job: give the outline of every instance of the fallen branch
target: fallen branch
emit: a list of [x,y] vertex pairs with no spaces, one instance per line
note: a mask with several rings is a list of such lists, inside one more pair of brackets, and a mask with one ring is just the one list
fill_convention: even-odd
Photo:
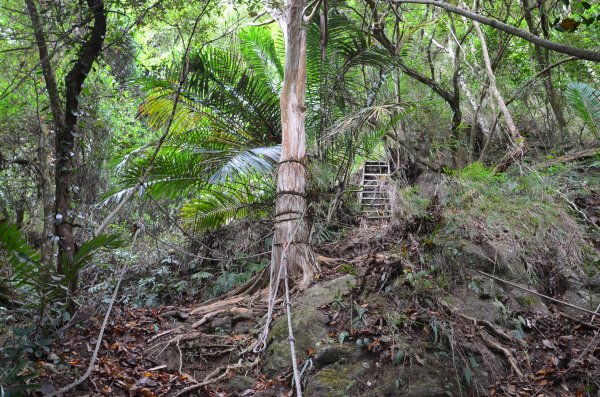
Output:
[[592,317],[590,321],[592,323],[593,323],[595,318],[598,313],[599,315],[600,307],[600,303],[599,303],[595,311],[595,313]]
[[56,397],[65,393],[73,389],[82,383],[91,375],[102,341],[104,332],[118,292],[120,285],[125,273],[125,266],[121,272],[114,290],[98,336],[95,348],[86,371],[80,378],[68,385],[48,395],[47,397]]
[[542,163],[537,164],[533,167],[536,169],[541,169],[550,167],[554,165],[576,161],[583,160],[594,157],[600,154],[600,148],[596,148],[588,149],[580,151],[567,154],[553,159]]
[[596,315],[597,313],[593,311],[559,300],[519,285],[492,275],[479,270],[478,269],[478,273],[511,286],[525,291],[541,297],[550,301],[570,307],[581,311],[589,314]]
[[[574,322],[583,326],[591,329],[600,330],[600,327],[594,325],[578,319],[574,317],[568,315],[560,311],[557,311],[558,314],[563,317]],[[592,321],[593,323],[593,319],[592,317]]]

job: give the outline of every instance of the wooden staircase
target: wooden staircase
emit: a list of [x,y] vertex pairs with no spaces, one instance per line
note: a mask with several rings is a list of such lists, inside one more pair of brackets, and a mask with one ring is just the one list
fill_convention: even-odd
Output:
[[387,187],[388,180],[390,176],[390,166],[389,162],[367,161],[364,166],[361,183],[361,190],[359,193],[359,201],[362,207],[362,211],[366,219],[387,219],[391,217],[391,208],[389,195]]

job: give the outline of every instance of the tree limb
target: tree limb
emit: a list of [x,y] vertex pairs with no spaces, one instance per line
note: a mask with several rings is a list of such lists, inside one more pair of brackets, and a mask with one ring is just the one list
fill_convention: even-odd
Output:
[[391,3],[412,4],[419,4],[436,6],[489,26],[493,28],[518,37],[544,48],[594,62],[600,62],[600,52],[588,50],[554,42],[546,39],[541,38],[531,33],[513,26],[506,24],[495,19],[488,18],[476,13],[457,7],[445,2],[437,0],[387,0]]

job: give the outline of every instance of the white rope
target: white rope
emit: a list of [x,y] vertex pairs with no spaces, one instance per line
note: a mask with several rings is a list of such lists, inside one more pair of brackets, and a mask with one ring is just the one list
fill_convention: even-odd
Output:
[[[296,389],[296,393],[297,397],[302,397],[301,379],[299,370],[298,369],[297,359],[295,347],[295,340],[293,332],[292,318],[291,313],[291,304],[289,290],[289,278],[287,270],[287,255],[282,259],[286,266],[283,266],[285,290],[285,302],[287,315],[288,329],[288,337],[290,344],[291,355],[294,378]],[[288,245],[289,248],[289,242]]]
[[268,337],[273,316],[273,312],[281,278],[283,272],[285,288],[285,304],[287,316],[288,328],[288,337],[290,345],[292,364],[297,397],[302,397],[301,378],[300,372],[298,368],[295,347],[295,340],[293,332],[293,328],[291,312],[291,301],[289,291],[289,276],[287,270],[287,252],[291,243],[298,231],[301,223],[310,205],[304,211],[298,221],[289,241],[286,244],[282,252],[281,260],[275,283],[275,288],[273,288],[274,264],[274,259],[272,259],[270,273],[269,288],[268,309],[267,316],[263,330],[253,349],[253,353],[260,353],[266,350]]
[[[281,265],[276,278],[275,287],[273,289],[274,269],[274,258],[271,262],[269,285],[268,311],[267,316],[263,330],[252,351],[257,354],[263,352],[267,347],[268,336],[270,329],[270,325],[272,321],[274,308],[277,297],[277,292],[279,288],[280,278],[281,280],[284,257],[287,262],[287,253],[290,243],[287,243],[282,253]],[[301,223],[310,205],[310,203],[302,214],[298,221],[290,239],[292,241],[299,229]]]

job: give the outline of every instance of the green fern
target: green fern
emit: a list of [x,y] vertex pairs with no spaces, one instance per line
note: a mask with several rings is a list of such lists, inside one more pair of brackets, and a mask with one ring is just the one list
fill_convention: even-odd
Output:
[[4,254],[0,259],[0,270],[4,269],[9,276],[7,282],[14,287],[21,287],[28,285],[35,287],[40,287],[39,280],[35,277],[31,277],[39,272],[40,268],[39,262],[40,258],[39,254],[29,245],[16,225],[4,222],[0,224],[0,249]]
[[584,122],[598,138],[600,131],[600,91],[585,83],[575,82],[568,85],[566,92],[566,97],[570,105],[578,114],[582,118]]

